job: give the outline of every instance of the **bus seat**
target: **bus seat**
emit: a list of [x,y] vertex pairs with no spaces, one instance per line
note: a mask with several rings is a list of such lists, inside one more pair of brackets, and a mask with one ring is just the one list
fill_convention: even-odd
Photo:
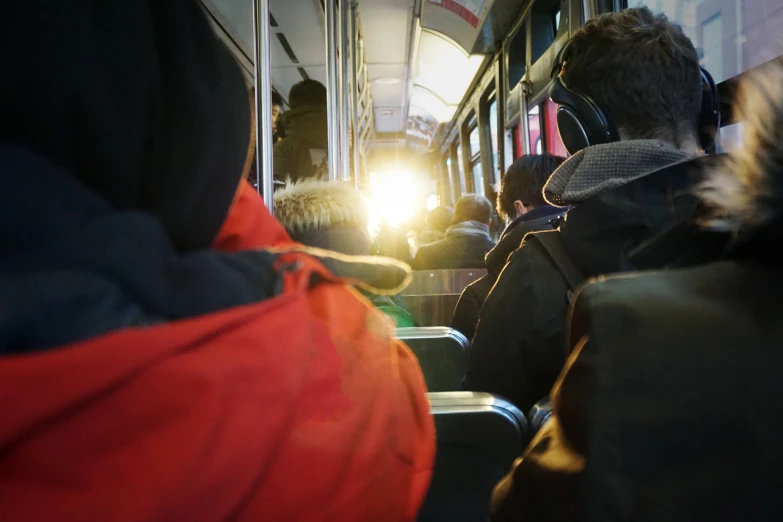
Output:
[[487,274],[486,269],[457,269],[453,270],[437,270],[413,271],[411,283],[400,295],[407,309],[421,326],[446,326],[450,324],[457,303],[464,288]]
[[549,397],[545,397],[537,402],[531,409],[528,416],[528,420],[533,434],[537,433],[540,428],[548,421],[552,414],[553,408]]
[[515,406],[501,398],[485,393],[463,392],[428,393],[436,427],[438,448],[432,483],[419,517],[419,522],[484,522],[488,518],[491,494],[495,486],[508,471],[512,463],[522,452],[529,437],[528,424],[524,416]]
[[469,343],[468,339],[458,331],[444,327],[424,327],[420,328],[403,328],[397,329],[397,338],[404,341],[411,349],[416,356],[422,369],[428,390],[434,392],[457,391],[461,389],[462,382],[467,370]]

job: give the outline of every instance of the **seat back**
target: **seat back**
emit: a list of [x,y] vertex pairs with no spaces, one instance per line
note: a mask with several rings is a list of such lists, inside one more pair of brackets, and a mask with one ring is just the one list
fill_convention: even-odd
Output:
[[532,433],[530,434],[536,434],[547,421],[548,421],[552,414],[553,408],[549,396],[539,401],[532,407],[528,417],[528,419]]
[[462,382],[467,370],[469,343],[468,339],[458,331],[444,327],[424,327],[420,328],[402,328],[397,330],[397,338],[404,341],[411,349],[416,356],[422,369],[428,389],[432,392],[455,391],[460,390]]
[[528,424],[522,413],[510,403],[498,397],[484,393],[462,392],[428,394],[436,425],[438,447],[432,483],[418,520],[422,522],[438,521],[461,522],[484,522],[488,518],[491,494],[495,486],[509,470],[514,460],[521,455],[529,436]]
[[406,308],[421,326],[445,326],[450,324],[457,303],[464,288],[487,274],[486,269],[460,269],[456,270],[441,270],[413,271],[411,284],[400,294]]

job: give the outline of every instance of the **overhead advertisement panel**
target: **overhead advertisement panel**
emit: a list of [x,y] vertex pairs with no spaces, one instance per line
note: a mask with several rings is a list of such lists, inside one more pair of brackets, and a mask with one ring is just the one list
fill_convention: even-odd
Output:
[[429,0],[429,3],[439,6],[458,15],[461,18],[468,22],[473,28],[478,28],[484,8],[486,4],[486,0]]

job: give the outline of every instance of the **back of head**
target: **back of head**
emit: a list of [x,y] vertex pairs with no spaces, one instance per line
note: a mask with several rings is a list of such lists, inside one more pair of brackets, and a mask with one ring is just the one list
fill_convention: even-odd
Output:
[[350,184],[325,181],[316,179],[307,179],[294,183],[289,183],[285,188],[274,193],[275,216],[286,229],[294,240],[312,247],[322,248],[352,255],[368,255],[370,251],[370,237],[368,229],[370,218],[369,206],[361,194]]
[[509,168],[502,178],[500,191],[497,198],[497,210],[503,219],[516,215],[515,201],[520,201],[526,206],[533,208],[547,204],[543,195],[544,186],[553,172],[564,162],[565,158],[552,155],[548,153],[537,155],[528,155],[518,158]]
[[[250,138],[250,101],[244,79],[234,59],[213,33],[199,5],[191,0],[130,0],[118,2],[31,0],[7,5],[0,20],[0,47],[15,50],[4,54],[3,73],[14,81],[0,81],[0,144],[22,150],[55,166],[59,182],[66,183],[68,176],[118,210],[141,210],[157,217],[181,252],[210,246],[226,216],[247,163]],[[40,171],[17,171],[2,174],[6,183],[32,183]]]
[[446,229],[452,224],[454,214],[452,210],[446,207],[437,207],[428,213],[426,218],[427,224],[435,230],[439,232],[445,233]]
[[760,234],[766,239],[771,250],[781,251],[780,239],[783,232],[783,144],[779,134],[783,126],[783,68],[776,63],[769,65],[743,82],[740,88],[737,111],[745,123],[743,130],[743,143],[720,168],[713,172],[702,188],[702,196],[715,211],[714,216],[709,223],[715,229],[733,232]]
[[327,106],[327,91],[325,86],[316,80],[308,79],[294,85],[291,89],[289,95],[289,105],[291,109],[295,109],[305,106]]
[[697,143],[702,92],[698,53],[680,26],[669,21],[664,14],[654,15],[646,6],[603,15],[588,21],[571,39],[562,74],[564,83],[571,89],[591,97],[602,109],[617,128],[622,139],[659,139],[681,149]]
[[486,197],[475,194],[467,194],[459,199],[456,204],[454,214],[453,223],[456,224],[467,221],[472,221],[487,224],[491,221],[493,208],[491,203]]

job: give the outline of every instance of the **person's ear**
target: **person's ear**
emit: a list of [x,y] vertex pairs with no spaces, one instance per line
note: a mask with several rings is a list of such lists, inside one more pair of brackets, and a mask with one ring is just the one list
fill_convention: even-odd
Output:
[[517,216],[522,216],[528,212],[529,208],[520,200],[516,200],[515,202],[514,200],[514,206],[516,210],[517,214]]

